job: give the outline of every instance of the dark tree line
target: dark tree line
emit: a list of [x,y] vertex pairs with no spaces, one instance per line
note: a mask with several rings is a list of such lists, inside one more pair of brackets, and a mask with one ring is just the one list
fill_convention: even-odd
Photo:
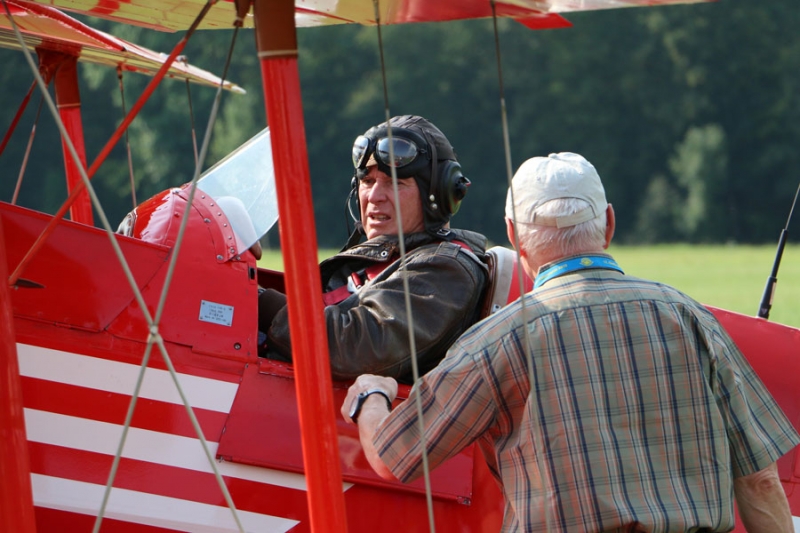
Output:
[[[800,176],[797,146],[800,136],[800,9],[790,0],[776,0],[766,3],[726,0],[710,4],[615,10],[568,15],[573,28],[535,32],[507,19],[498,23],[513,168],[529,157],[556,151],[580,152],[597,166],[618,216],[618,240],[630,243],[671,242],[774,242],[785,222]],[[493,242],[505,242],[502,215],[507,182],[493,26],[490,20],[436,24],[417,24],[382,28],[390,113],[417,113],[431,119],[448,135],[473,186],[453,224],[485,232]],[[321,246],[336,247],[346,238],[345,200],[352,175],[350,148],[355,136],[384,119],[384,95],[375,28],[339,26],[299,30],[301,80],[318,237]],[[156,94],[130,128],[137,196],[140,201],[164,189],[190,180],[194,167],[187,89],[183,82],[169,80]],[[228,77],[248,90],[247,96],[225,95],[204,168],[265,126],[261,82],[251,30],[240,33]],[[43,111],[18,203],[54,213],[65,196],[61,151],[53,121]],[[97,66],[82,66],[82,95],[88,159],[92,160],[123,115],[117,73]],[[113,222],[119,221],[132,206],[125,146],[120,143],[94,182]],[[4,132],[32,79],[21,53],[2,50],[0,128]],[[0,158],[0,198],[8,202],[12,195],[38,101],[34,97],[10,146]],[[220,75],[233,33],[229,31],[199,32],[185,50],[190,62]],[[152,49],[168,52],[179,37],[90,19],[89,24]],[[198,141],[202,140],[215,90],[196,86],[190,90]],[[133,74],[122,77],[128,109],[149,80]]]

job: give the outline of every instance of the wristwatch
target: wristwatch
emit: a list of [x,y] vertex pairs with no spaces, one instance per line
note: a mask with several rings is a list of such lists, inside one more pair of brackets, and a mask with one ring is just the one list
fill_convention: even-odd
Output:
[[355,402],[353,402],[349,415],[353,422],[356,422],[364,403],[369,396],[373,394],[381,394],[386,400],[388,409],[391,413],[392,407],[391,400],[386,392],[377,388],[373,388],[362,392],[357,395]]

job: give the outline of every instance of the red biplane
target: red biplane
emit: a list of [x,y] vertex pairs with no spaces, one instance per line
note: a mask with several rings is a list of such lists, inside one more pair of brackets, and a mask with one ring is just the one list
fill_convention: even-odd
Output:
[[[423,531],[482,532],[500,529],[503,499],[480,454],[469,448],[431,474],[429,484],[400,485],[379,479],[365,461],[355,428],[336,415],[348,384],[331,382],[327,359],[327,337],[317,290],[320,284],[297,62],[296,27],[350,23],[373,25],[489,17],[510,17],[532,29],[569,27],[562,13],[617,7],[687,3],[680,0],[511,0],[495,4],[485,0],[301,0],[207,1],[1,0],[0,44],[37,53],[43,84],[54,80],[62,129],[69,197],[55,216],[0,201],[0,283],[0,405],[0,531],[136,531]],[[234,22],[256,30],[269,128],[189,185],[173,187],[137,206],[117,231],[102,220],[105,230],[93,226],[90,180],[160,79],[166,74],[216,86],[221,80],[175,60],[196,28],[228,28]],[[84,156],[75,68],[78,61],[92,61],[152,75],[154,79],[95,161],[88,165]],[[800,330],[714,308],[792,421],[800,428],[800,397],[795,390],[800,369]],[[287,292],[296,363],[291,367],[257,357],[257,292],[259,285],[280,288]],[[162,30],[186,32],[170,56],[159,55],[90,28],[61,13],[61,9]],[[286,275],[257,267],[258,241],[279,214]],[[800,452],[796,449],[779,461],[779,471],[800,533]],[[505,302],[520,294],[513,283],[496,289]]]

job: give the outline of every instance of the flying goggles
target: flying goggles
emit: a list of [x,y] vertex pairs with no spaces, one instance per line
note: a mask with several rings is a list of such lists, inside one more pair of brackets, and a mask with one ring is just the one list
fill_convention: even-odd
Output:
[[429,157],[427,148],[428,144],[423,137],[412,131],[396,127],[391,130],[391,140],[386,127],[357,137],[354,142],[352,150],[352,157],[354,166],[357,172],[365,170],[370,159],[373,155],[380,170],[388,175],[392,174],[390,169],[395,167],[398,178],[406,178],[416,175],[428,166]]

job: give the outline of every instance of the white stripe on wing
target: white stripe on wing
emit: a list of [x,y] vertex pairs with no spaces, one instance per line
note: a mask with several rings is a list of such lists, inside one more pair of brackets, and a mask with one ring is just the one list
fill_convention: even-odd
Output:
[[[239,532],[231,512],[228,508],[129,490],[114,488],[111,493],[105,514],[106,518],[196,533]],[[34,504],[38,506],[94,516],[99,510],[105,487],[100,485],[35,474],[32,474]],[[237,514],[246,531],[257,532],[283,533],[294,527],[299,522],[288,519],[238,510]]]
[[[89,356],[23,344],[17,344],[20,373],[23,376],[132,396],[140,369],[137,365],[107,360]],[[229,413],[239,384],[178,373],[178,379],[192,407],[227,413]],[[166,370],[147,368],[139,397],[176,404],[183,405],[171,376]]]
[[[26,408],[24,412],[27,435],[29,441],[115,456],[123,426],[114,424]],[[123,451],[123,457],[137,460],[209,473],[214,473],[198,439],[190,438],[131,427]],[[306,490],[305,477],[299,474],[222,462],[216,465],[222,475],[299,490]],[[213,457],[219,444],[215,442],[208,442],[210,452]]]

